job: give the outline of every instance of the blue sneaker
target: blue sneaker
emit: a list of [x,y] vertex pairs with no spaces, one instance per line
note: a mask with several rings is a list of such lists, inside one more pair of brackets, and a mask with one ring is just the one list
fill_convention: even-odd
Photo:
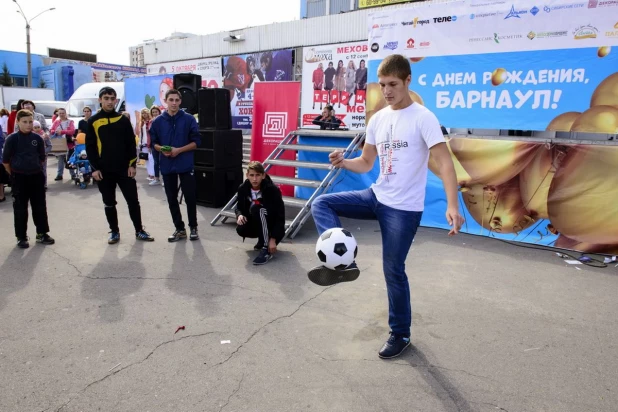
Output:
[[155,240],[150,234],[143,229],[138,232],[136,232],[136,239],[143,241],[146,241],[151,242]]
[[120,235],[119,232],[116,232],[112,231],[111,233],[110,231],[110,236],[108,240],[108,244],[114,244],[118,243],[120,239]]

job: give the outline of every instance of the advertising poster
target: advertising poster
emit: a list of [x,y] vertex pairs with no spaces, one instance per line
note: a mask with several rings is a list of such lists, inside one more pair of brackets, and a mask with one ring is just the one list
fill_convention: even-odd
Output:
[[383,58],[393,53],[402,54],[409,58],[412,70],[410,93],[414,101],[424,105],[436,114],[441,124],[448,128],[467,128],[566,131],[608,133],[618,133],[618,12],[618,2],[571,3],[554,1],[538,7],[527,2],[492,4],[476,7],[477,3],[461,2],[376,13],[370,17],[370,54],[368,96],[368,117],[386,105],[379,90],[377,69]]
[[372,7],[385,6],[393,4],[406,2],[410,0],[359,0],[358,5],[359,9],[367,8]]
[[301,128],[320,128],[313,124],[314,119],[322,114],[325,106],[332,105],[336,116],[342,121],[341,127],[351,130],[363,130],[365,126],[365,108],[368,68],[368,46],[366,42],[354,42],[331,45],[308,47],[304,48],[302,86],[301,117],[302,121]]
[[232,127],[242,129],[252,129],[254,90],[255,83],[266,81],[291,81],[293,77],[292,49],[232,56],[223,57],[223,87],[233,91],[233,97],[231,102],[232,114]]
[[222,73],[220,56],[215,58],[207,58],[163,63],[147,65],[147,75],[172,75],[179,73],[193,73],[202,77],[202,87],[217,88],[221,87],[221,77]]
[[[297,118],[300,95],[300,82],[257,82],[254,87],[255,92],[252,135],[251,144],[251,159],[263,162],[290,132],[297,129],[298,123]],[[295,168],[291,167],[273,166],[268,171],[269,175],[288,177],[295,177]],[[294,196],[294,187],[285,185],[280,186],[283,196]],[[279,159],[296,160],[296,153],[292,151],[285,151]]]
[[92,71],[92,82],[111,82],[122,81],[127,78],[143,75],[146,73],[146,69],[141,67],[125,66],[116,65],[101,63],[90,63]]
[[[596,145],[563,145],[518,141],[463,138],[452,138],[449,143],[460,187],[459,199],[460,210],[466,221],[461,232],[511,241],[515,241],[593,253],[618,254],[618,221],[615,212],[618,201],[618,174],[606,172],[618,169],[618,146]],[[446,208],[446,197],[437,166],[430,157],[425,207],[421,224],[430,227],[448,228],[444,215]]]
[[144,107],[149,109],[153,106],[158,106],[163,110],[167,108],[165,101],[165,94],[169,89],[173,88],[173,81],[171,75],[163,75],[159,76],[144,76],[133,78],[125,79],[126,110],[131,114],[131,120],[134,126],[140,112]]
[[[618,1],[592,1],[577,3],[556,0],[536,5],[529,2],[500,2],[464,1],[374,13],[369,19],[369,52],[368,119],[385,105],[377,81],[377,69],[382,60],[393,53],[403,54],[409,61],[412,77],[409,93],[415,102],[424,105],[436,114],[441,124],[450,127],[599,133],[615,135],[618,129]],[[457,176],[461,211],[466,220],[463,232],[502,239],[590,252],[616,254],[618,250],[618,219],[614,216],[618,199],[618,175],[608,172],[618,168],[618,146],[561,144],[559,138],[548,144],[522,140],[453,138],[448,141]],[[437,166],[430,157],[427,193],[422,225],[447,228],[444,216],[446,201]]]

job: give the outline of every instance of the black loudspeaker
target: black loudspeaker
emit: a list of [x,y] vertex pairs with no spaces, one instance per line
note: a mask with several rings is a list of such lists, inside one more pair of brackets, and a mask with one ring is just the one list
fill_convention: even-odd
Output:
[[193,115],[198,114],[198,90],[201,88],[202,76],[189,73],[183,73],[181,74],[177,74],[173,76],[173,87],[180,92],[182,100],[180,108]]
[[217,169],[210,167],[194,167],[196,182],[196,194],[197,204],[208,207],[219,208],[223,206],[236,195],[238,188],[243,182],[243,171],[241,166],[228,169]]
[[203,88],[198,91],[199,111],[199,126],[203,129],[228,130],[232,128],[232,119],[230,103],[230,91],[226,89],[216,88]]
[[201,146],[194,151],[194,162],[195,166],[206,167],[213,167],[216,169],[225,169],[238,167],[242,167],[243,151],[243,138],[241,130],[200,130],[201,140]]

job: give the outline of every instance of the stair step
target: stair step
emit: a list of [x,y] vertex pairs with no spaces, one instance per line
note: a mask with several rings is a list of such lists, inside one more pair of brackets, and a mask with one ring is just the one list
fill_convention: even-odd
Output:
[[285,205],[288,206],[298,207],[300,208],[304,207],[307,201],[306,199],[301,199],[294,197],[283,196],[283,200]]
[[289,185],[294,186],[306,187],[313,188],[317,188],[321,185],[321,181],[317,180],[301,179],[302,178],[283,177],[279,176],[271,175],[271,179],[276,183]]
[[236,219],[236,216],[234,211],[232,210],[223,210],[222,212],[221,210],[221,215],[227,217]]
[[327,146],[310,145],[292,144],[283,144],[278,147],[287,150],[307,151],[316,152],[321,152],[330,153],[336,150],[344,150],[346,149],[341,147]]
[[288,160],[276,159],[268,159],[263,163],[270,164],[274,166],[281,166],[306,168],[326,170],[330,170],[330,163],[325,163],[305,161]]

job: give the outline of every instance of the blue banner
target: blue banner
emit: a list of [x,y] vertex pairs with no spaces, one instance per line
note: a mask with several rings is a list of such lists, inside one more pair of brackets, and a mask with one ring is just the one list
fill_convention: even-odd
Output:
[[[618,53],[612,52],[610,47],[592,47],[588,48],[444,56],[438,57],[411,58],[412,80],[410,87],[414,100],[422,104],[435,113],[443,126],[451,128],[474,128],[497,129],[573,131],[583,132],[616,133],[616,125],[611,122],[588,121],[585,114],[596,106],[615,106],[618,93]],[[370,89],[379,90],[377,72],[381,60],[373,60],[369,62],[368,116],[386,105],[380,93],[372,93]],[[538,37],[543,33],[529,32],[530,41],[539,41]],[[497,37],[496,42],[502,41]]]

